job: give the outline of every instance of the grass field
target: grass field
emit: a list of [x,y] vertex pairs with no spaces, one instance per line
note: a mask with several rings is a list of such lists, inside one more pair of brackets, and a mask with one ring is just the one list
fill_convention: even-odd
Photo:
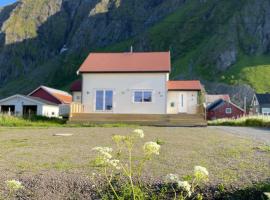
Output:
[[[152,176],[161,179],[168,173],[177,173],[183,176],[191,172],[195,165],[205,166],[210,171],[210,183],[215,185],[221,183],[225,185],[234,185],[238,186],[249,185],[253,182],[257,182],[264,181],[270,177],[270,154],[269,149],[263,145],[252,140],[241,138],[216,129],[202,128],[164,128],[144,127],[146,136],[142,142],[157,140],[164,141],[161,150],[161,155],[154,159],[152,166],[145,171],[145,176]],[[134,129],[130,127],[116,128],[95,128],[31,128],[33,129],[3,128],[0,129],[0,177],[1,181],[9,178],[18,178],[21,176],[43,173],[59,172],[76,173],[84,175],[91,174],[93,170],[91,166],[91,162],[94,158],[94,153],[91,149],[96,146],[112,146],[111,137],[114,134],[126,134]],[[69,137],[52,136],[58,133],[68,133],[73,135]]]
[[208,125],[211,126],[234,126],[251,127],[265,127],[269,128],[270,126],[270,116],[245,116],[247,117],[243,117],[236,119],[226,119],[228,118],[214,120],[212,121],[208,121]]

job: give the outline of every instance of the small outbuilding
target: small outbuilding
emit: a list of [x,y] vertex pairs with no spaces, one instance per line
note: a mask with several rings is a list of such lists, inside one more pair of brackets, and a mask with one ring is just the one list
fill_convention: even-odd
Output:
[[218,99],[220,100],[217,100],[211,104],[207,106],[207,118],[208,120],[212,120],[226,118],[237,118],[242,117],[245,113],[244,109],[241,108],[235,104],[230,101],[227,101],[223,99]]
[[270,94],[268,93],[264,94],[255,94],[252,101],[251,106],[251,114],[257,114],[266,115],[270,115]]
[[4,99],[0,100],[0,107],[1,113],[6,114],[18,116],[25,116],[40,115],[50,117],[58,117],[59,115],[59,109],[58,105],[52,102],[36,97],[21,95],[17,94]]

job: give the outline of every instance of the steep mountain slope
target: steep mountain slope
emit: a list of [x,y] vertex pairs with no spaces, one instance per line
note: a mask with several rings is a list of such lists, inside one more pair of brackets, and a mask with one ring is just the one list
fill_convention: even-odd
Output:
[[241,93],[234,98],[241,102],[244,95],[251,96],[252,92],[249,86],[242,84],[248,84],[259,92],[270,91],[270,81],[267,81],[270,74],[270,2],[265,0],[160,0],[27,0],[22,0],[18,3],[4,8],[0,10],[0,97],[16,92],[27,92],[39,84],[45,84],[62,88],[67,86],[72,80],[76,79],[76,70],[89,51],[127,51],[133,44],[135,51],[171,51],[173,62],[173,71],[171,78],[175,79],[192,78],[199,78],[204,81],[209,91],[216,92],[230,92],[234,94]]

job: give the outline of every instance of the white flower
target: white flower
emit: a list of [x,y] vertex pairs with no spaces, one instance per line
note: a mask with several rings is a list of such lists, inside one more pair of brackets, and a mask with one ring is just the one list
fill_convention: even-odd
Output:
[[109,164],[119,170],[121,168],[118,166],[120,161],[115,159],[113,160],[108,160],[108,164]]
[[10,180],[6,181],[6,184],[9,190],[15,191],[21,189],[23,189],[24,188],[21,182],[16,180]]
[[143,147],[145,154],[149,155],[154,154],[159,155],[160,145],[155,142],[146,142]]
[[123,142],[126,138],[126,136],[118,135],[114,135],[112,138],[114,142],[118,143]]
[[112,155],[110,153],[113,151],[112,148],[106,147],[97,147],[93,148],[94,151],[98,151],[104,159],[111,159],[112,157]]
[[191,185],[186,181],[178,181],[177,183],[179,188],[181,188],[187,192],[190,193],[190,196],[192,194],[189,192],[191,192],[190,189],[191,189]]
[[196,177],[203,178],[207,178],[209,175],[209,173],[205,167],[199,166],[195,166],[194,169],[194,174]]
[[169,182],[176,182],[180,179],[179,178],[177,174],[168,174],[166,177],[166,181]]
[[109,153],[113,151],[113,149],[109,147],[94,147],[93,150],[100,152],[105,152]]
[[144,131],[141,129],[136,129],[132,132],[134,133],[140,138],[144,138]]

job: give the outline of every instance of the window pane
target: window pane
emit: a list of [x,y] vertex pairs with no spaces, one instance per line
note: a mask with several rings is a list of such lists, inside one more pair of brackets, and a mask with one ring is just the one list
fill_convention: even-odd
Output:
[[113,106],[113,91],[108,90],[108,91],[105,92],[105,110],[112,110]]
[[142,97],[142,92],[135,92],[134,95],[134,102],[142,102],[143,98]]
[[144,92],[144,102],[152,102],[152,92]]
[[99,110],[103,110],[103,100],[104,96],[103,98],[104,94],[104,91],[100,90],[96,91],[96,110],[101,111]]

